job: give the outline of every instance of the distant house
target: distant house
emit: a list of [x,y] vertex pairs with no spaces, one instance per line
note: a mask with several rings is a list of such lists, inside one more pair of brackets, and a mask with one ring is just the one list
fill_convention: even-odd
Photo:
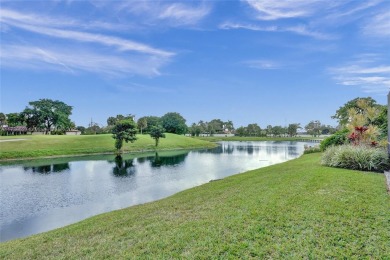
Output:
[[28,130],[26,126],[18,126],[12,127],[6,126],[2,128],[4,129],[3,130],[6,134],[7,135],[24,135],[28,133]]
[[67,135],[80,135],[81,133],[81,131],[77,130],[69,130],[64,133]]

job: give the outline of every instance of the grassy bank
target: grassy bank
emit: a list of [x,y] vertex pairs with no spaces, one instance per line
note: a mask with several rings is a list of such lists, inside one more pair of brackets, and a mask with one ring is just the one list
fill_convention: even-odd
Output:
[[231,136],[227,137],[219,136],[207,136],[203,137],[192,137],[195,139],[208,141],[212,142],[223,141],[294,141],[311,140],[316,139],[321,140],[324,138],[304,137],[249,137]]
[[387,192],[383,174],[368,173],[320,166],[320,154],[309,154],[295,160],[241,174],[193,188],[179,193],[166,199],[100,215],[61,229],[23,239],[7,242],[0,244],[0,259],[73,259],[88,258],[92,259],[145,258],[159,259],[164,258],[310,258],[318,259],[331,258],[353,258],[386,259],[390,254],[390,197]]
[[[51,156],[65,156],[85,154],[104,153],[112,153],[115,151],[114,146],[114,140],[110,134],[105,135],[92,135],[70,136],[56,136],[32,135],[9,137],[0,137],[0,140],[19,139],[25,140],[0,142],[0,160],[11,159],[33,158]],[[161,138],[160,143],[157,150],[184,149],[213,147],[216,145],[209,142],[172,134],[166,134],[166,138]],[[138,135],[138,140],[133,143],[125,143],[123,148],[125,152],[140,152],[155,149],[154,140],[148,135]]]

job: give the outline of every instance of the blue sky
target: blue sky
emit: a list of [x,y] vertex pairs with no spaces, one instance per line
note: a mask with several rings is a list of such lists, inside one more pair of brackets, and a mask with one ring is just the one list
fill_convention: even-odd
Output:
[[188,124],[201,120],[208,121],[215,118],[234,121],[236,127],[256,122],[262,127],[269,125],[284,125],[297,122],[304,126],[311,120],[319,120],[324,124],[337,125],[330,117],[342,105],[353,98],[371,96],[383,105],[390,87],[390,0],[356,0],[212,1],[13,1],[1,0],[0,26],[1,38],[1,112],[21,112],[29,102],[43,98],[58,99],[74,107],[72,119],[78,125],[86,125],[92,120],[104,126],[108,117],[118,114],[135,114],[137,118],[148,115],[161,116],[167,112],[179,112],[186,118]]

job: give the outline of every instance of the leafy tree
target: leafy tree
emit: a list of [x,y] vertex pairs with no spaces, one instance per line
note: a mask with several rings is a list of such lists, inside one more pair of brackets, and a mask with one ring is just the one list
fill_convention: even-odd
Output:
[[[88,128],[85,129],[85,134],[87,135],[91,135],[102,134],[104,132],[102,128],[102,127],[98,126],[100,125],[94,122],[91,122],[88,127]],[[112,133],[112,128],[111,131]],[[112,127],[113,129],[113,126]]]
[[86,130],[87,129],[83,126],[77,126],[76,129],[82,133],[80,134],[85,134]]
[[173,112],[169,112],[164,115],[161,119],[163,128],[165,128],[168,133],[172,133],[182,135],[180,134],[185,134],[187,131],[187,127],[185,123],[186,121],[179,113]]
[[195,123],[193,123],[189,129],[188,128],[188,132],[192,135],[190,136],[198,136],[202,133],[202,129],[201,126]]
[[247,128],[242,126],[238,128],[237,128],[235,132],[235,135],[242,137],[242,136],[246,136],[247,134]]
[[117,121],[118,121],[116,117],[114,117],[110,116],[107,120],[107,125],[110,126],[114,126]]
[[16,126],[23,125],[24,121],[22,116],[18,113],[10,113],[6,115],[7,121],[8,126],[12,126],[12,127]]
[[268,125],[266,128],[266,134],[267,136],[272,134],[272,127],[273,129],[272,125]]
[[373,119],[371,123],[374,125],[376,125],[379,129],[381,133],[382,134],[380,134],[383,139],[386,139],[388,131],[388,108],[386,105],[379,107],[379,114]]
[[142,134],[143,129],[147,127],[147,119],[144,117],[143,117],[139,119],[137,123],[138,126],[140,130],[141,134]]
[[320,135],[321,133],[321,124],[319,120],[313,120],[315,121],[310,121],[305,127],[305,129],[309,135],[311,135],[315,137]]
[[285,131],[283,127],[281,126],[275,126],[273,127],[272,128],[272,132],[273,136],[278,136],[280,137]]
[[223,131],[224,122],[222,120],[218,119],[215,119],[211,120],[208,124],[208,125],[214,132],[215,133],[222,133]]
[[72,113],[72,107],[68,105],[63,102],[57,100],[45,99],[41,99],[37,101],[28,102],[31,107],[27,107],[22,113],[23,115],[31,120],[32,124],[30,127],[37,127],[44,126],[46,134],[50,132],[53,127],[61,128],[65,128],[69,126],[71,121],[70,121],[69,117]]
[[130,120],[134,120],[134,115],[130,114],[126,115],[128,116],[121,115],[123,114],[119,114],[117,115],[115,116],[117,117],[112,117],[112,116],[107,119],[107,125],[110,126],[114,126],[118,121],[128,119]]
[[232,121],[230,120],[226,121],[228,122],[224,122],[224,128],[230,132],[234,131],[234,125]]
[[291,137],[296,136],[297,134],[297,130],[301,128],[299,123],[292,123],[294,124],[289,124],[289,126],[287,128],[287,134]]
[[338,121],[341,126],[345,126],[349,121],[349,117],[348,112],[350,109],[354,109],[359,115],[362,111],[359,105],[358,104],[359,100],[362,101],[366,102],[369,107],[375,107],[379,106],[375,100],[370,97],[366,97],[368,98],[356,98],[352,100],[349,101],[337,110],[335,114],[330,118],[334,119],[338,120]]
[[118,155],[122,153],[123,142],[125,141],[127,144],[129,141],[132,143],[137,140],[136,134],[137,132],[137,126],[135,122],[131,119],[127,119],[123,120],[119,120],[114,126],[112,130],[113,137],[115,140],[115,148],[117,149],[117,153]]
[[146,124],[147,126],[143,129],[143,133],[150,133],[151,128],[154,126],[162,125],[161,118],[156,116],[144,116],[146,117],[141,117],[138,121],[142,119],[146,119]]
[[165,129],[161,126],[154,126],[151,128],[150,135],[154,140],[155,138],[155,146],[157,147],[159,143],[159,139],[161,138],[165,138],[165,133],[164,135]]
[[260,126],[259,126],[255,123],[251,124],[248,124],[247,128],[246,126],[247,134],[250,136],[259,136],[261,134],[261,130]]
[[370,144],[374,146],[377,144],[378,138],[380,135],[379,127],[372,123],[381,115],[380,111],[377,106],[371,106],[367,100],[362,99],[357,102],[358,108],[352,108],[348,110],[348,115],[349,121],[346,127],[350,130],[350,134],[348,137],[352,143],[357,144]]
[[1,127],[6,124],[7,120],[6,115],[4,113],[0,112],[0,127]]

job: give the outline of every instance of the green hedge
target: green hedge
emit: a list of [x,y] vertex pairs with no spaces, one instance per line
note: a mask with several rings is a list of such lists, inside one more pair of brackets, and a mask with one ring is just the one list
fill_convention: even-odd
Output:
[[347,136],[349,132],[349,130],[348,129],[344,129],[339,131],[338,131],[332,135],[326,138],[322,141],[320,145],[321,151],[325,151],[328,147],[332,146],[336,146],[346,144],[348,140]]
[[390,169],[390,162],[388,154],[386,149],[382,148],[373,147],[365,146],[342,145],[340,146],[333,146],[328,148],[323,154],[321,163],[327,166],[358,170],[381,172]]

